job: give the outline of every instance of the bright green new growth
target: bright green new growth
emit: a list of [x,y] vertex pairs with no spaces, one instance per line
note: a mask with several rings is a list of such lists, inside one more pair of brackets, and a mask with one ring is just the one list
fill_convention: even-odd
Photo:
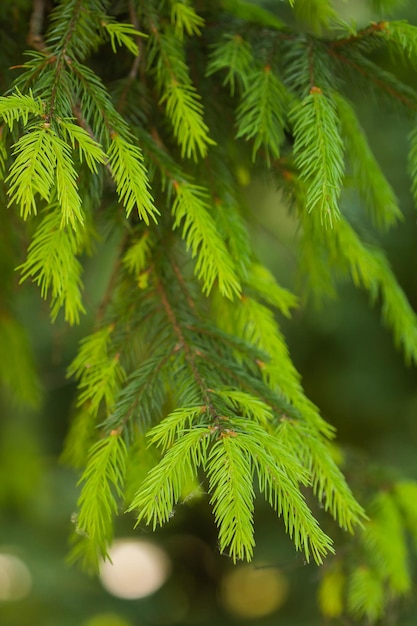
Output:
[[[339,277],[350,279],[382,304],[382,316],[409,361],[417,363],[417,320],[381,249],[362,240],[344,213],[341,199],[346,183],[357,191],[376,229],[386,230],[402,219],[398,202],[370,148],[349,96],[354,72],[369,80],[369,88],[415,113],[417,94],[367,56],[378,46],[417,65],[416,28],[405,23],[373,23],[358,32],[353,27],[343,33],[331,1],[293,0],[295,18],[304,22],[303,30],[287,26],[266,10],[237,0],[218,2],[168,1],[131,2],[131,25],[120,15],[107,16],[107,1],[61,0],[46,18],[49,28],[26,62],[13,91],[0,99],[1,136],[0,159],[11,212],[16,206],[33,238],[19,267],[21,282],[31,277],[50,304],[53,321],[62,309],[67,322],[78,323],[87,306],[82,300],[82,254],[90,251],[98,233],[111,232],[120,240],[117,258],[91,334],[83,340],[67,374],[78,381],[77,409],[64,454],[66,461],[83,470],[72,559],[96,568],[112,540],[114,516],[123,509],[134,513],[138,522],[157,527],[169,521],[193,481],[203,480],[218,528],[220,550],[236,559],[252,559],[257,546],[253,521],[256,497],[263,497],[282,519],[286,531],[306,559],[320,563],[334,548],[311,508],[315,498],[343,530],[352,531],[367,520],[332,456],[333,430],[306,396],[275,314],[289,315],[299,301],[258,262],[251,246],[239,174],[254,160],[257,172],[267,173],[287,195],[299,227],[300,265],[310,290],[319,295],[334,294]],[[382,559],[356,567],[347,581],[350,612],[376,620],[384,605],[384,584],[397,596],[408,591],[401,514],[415,535],[417,513],[408,500],[406,485],[394,497],[379,498],[371,512],[377,511],[360,536],[364,553]],[[91,53],[107,50],[118,68],[110,85],[89,66]],[[334,601],[322,604],[324,614],[339,616],[343,581],[337,571],[324,581]],[[412,130],[409,168],[413,193],[417,196],[417,130]],[[383,538],[387,532],[393,533],[392,553]],[[374,1],[380,10],[393,3]]]
[[324,94],[319,87],[312,86],[309,94],[294,108],[291,114],[291,119],[295,141],[294,146],[295,163],[300,173],[300,179],[308,185],[309,193],[306,198],[306,207],[307,211],[319,212],[324,227],[332,227],[340,215],[339,203],[341,192],[344,170],[343,145],[339,130],[339,121],[337,117],[335,105],[331,95]]

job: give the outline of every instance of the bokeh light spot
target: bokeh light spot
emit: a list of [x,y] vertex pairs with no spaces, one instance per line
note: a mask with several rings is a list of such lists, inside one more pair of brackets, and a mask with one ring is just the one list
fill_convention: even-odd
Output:
[[0,601],[20,600],[26,597],[30,592],[32,585],[32,579],[29,570],[23,561],[19,558],[11,554],[0,553]]
[[222,581],[220,593],[220,600],[225,609],[230,613],[240,618],[253,619],[263,617],[272,613],[282,606],[288,596],[288,582],[282,573],[277,569],[256,567],[245,565],[238,566],[226,574]]
[[126,620],[122,617],[116,614],[112,613],[101,613],[92,617],[85,622],[83,622],[83,626],[132,626],[131,622]]
[[100,579],[105,589],[112,595],[125,599],[134,599],[143,598],[154,593],[164,584],[170,573],[171,567],[170,561],[165,551],[151,542],[127,539],[115,541],[109,551],[110,561],[103,562],[100,569]]

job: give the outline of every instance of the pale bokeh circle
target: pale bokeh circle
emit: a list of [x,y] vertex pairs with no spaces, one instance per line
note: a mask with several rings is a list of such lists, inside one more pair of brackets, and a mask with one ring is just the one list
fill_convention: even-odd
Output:
[[100,579],[105,589],[112,595],[125,599],[134,599],[143,598],[156,592],[166,582],[171,570],[171,566],[169,558],[165,551],[151,542],[128,539],[114,541],[109,551],[110,561],[103,562],[100,569]]
[[24,562],[19,558],[12,554],[0,553],[0,601],[10,601],[22,599],[29,595],[32,585],[32,578],[28,568]]

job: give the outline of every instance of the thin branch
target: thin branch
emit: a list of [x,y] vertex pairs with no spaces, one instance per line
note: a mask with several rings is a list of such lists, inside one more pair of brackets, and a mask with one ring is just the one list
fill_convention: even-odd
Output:
[[[146,76],[145,77],[143,58],[144,60],[144,47],[143,42],[140,36],[136,36],[135,41],[138,47],[138,55],[135,57],[128,75],[128,78],[125,86],[121,94],[116,108],[119,112],[123,111],[128,93],[132,85],[136,79],[140,68],[141,68],[141,81],[144,85]],[[129,0],[129,17],[131,22],[137,31],[139,31],[139,23],[133,0]]]
[[121,263],[122,252],[125,246],[127,240],[128,234],[125,234],[119,246],[120,253],[118,254],[115,262],[105,291],[102,299],[98,307],[96,317],[96,325],[99,326],[102,319],[106,311],[108,305],[114,292],[115,283],[118,277]]
[[164,287],[161,281],[158,281],[156,287],[158,293],[168,318],[178,339],[178,347],[183,349],[185,358],[189,366],[195,381],[201,391],[206,408],[215,422],[219,417],[212,404],[209,391],[209,388],[199,372],[196,362],[197,350],[189,345],[183,333],[179,322],[170,304]]
[[370,35],[374,35],[380,32],[383,32],[387,30],[388,22],[384,21],[380,22],[373,22],[368,26],[360,30],[355,34],[342,38],[334,40],[330,42],[330,47],[334,49],[339,47],[348,45],[352,43],[355,43],[359,40],[369,36]]
[[46,0],[33,0],[33,8],[29,25],[29,32],[27,36],[27,43],[38,51],[43,52],[47,50],[42,33],[44,18]]
[[187,288],[186,283],[182,275],[179,267],[175,260],[172,257],[170,260],[172,268],[174,272],[185,297],[190,309],[197,318],[197,313],[194,300],[192,298]]
[[405,96],[383,81],[364,69],[360,64],[353,61],[344,55],[329,47],[329,54],[346,65],[348,65],[367,79],[394,98],[413,110],[417,110],[417,104]]

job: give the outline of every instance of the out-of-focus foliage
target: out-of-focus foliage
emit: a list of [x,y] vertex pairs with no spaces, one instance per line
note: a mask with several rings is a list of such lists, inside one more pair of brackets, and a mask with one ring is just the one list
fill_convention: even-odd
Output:
[[[230,623],[239,617],[276,624],[278,610],[287,623],[320,624],[322,619],[384,624],[410,613],[415,543],[417,475],[407,464],[407,439],[398,435],[398,467],[392,470],[369,441],[378,424],[389,433],[387,413],[381,402],[389,387],[373,390],[366,368],[365,338],[383,344],[383,363],[397,372],[397,412],[409,411],[408,428],[417,409],[406,384],[415,375],[402,369],[377,324],[345,282],[367,291],[408,362],[417,362],[416,286],[406,273],[405,251],[415,236],[415,218],[410,218],[409,200],[386,161],[386,146],[378,149],[371,118],[378,114],[378,131],[410,138],[408,163],[401,161],[401,183],[415,195],[417,180],[415,63],[417,27],[401,20],[400,2],[339,3],[323,0],[257,4],[235,0],[214,2],[67,0],[53,2],[4,2],[1,10],[5,45],[0,48],[4,97],[0,98],[1,136],[0,332],[2,397],[0,497],[6,512],[0,522],[6,533],[0,553],[25,556],[30,570],[39,572],[25,600],[19,596],[18,574],[9,574],[4,560],[6,598],[0,595],[0,618],[6,624],[46,623],[90,626],[146,623]],[[155,598],[121,606],[75,569],[64,570],[65,537],[72,530],[71,559],[97,568],[117,535],[132,534],[132,516],[114,519],[123,511],[134,512],[139,536],[169,522],[158,534],[173,562],[173,576]],[[284,521],[282,526],[306,560],[325,564],[316,571],[302,566],[260,500],[260,495]],[[342,452],[331,443],[335,433],[311,400],[321,405],[346,442],[368,450]],[[74,477],[56,464],[71,412],[72,420],[61,459],[81,472],[78,505]],[[304,308],[278,326],[277,314],[287,319],[309,293],[325,307],[307,317]],[[254,559],[254,568],[228,573],[228,559],[216,555],[216,534],[220,550],[234,561]],[[260,181],[279,192],[264,213]],[[356,349],[361,360],[337,378],[341,362]],[[51,599],[51,581],[41,563],[63,572]],[[30,280],[50,306],[51,326]],[[342,304],[339,309],[327,299],[341,290]],[[295,262],[296,255],[302,290],[292,278]],[[290,255],[270,237],[275,234],[292,250]],[[81,601],[67,606],[69,587]],[[248,609],[232,589],[239,583]],[[308,391],[306,396],[295,363],[299,363]],[[342,355],[327,350],[330,339]]]

